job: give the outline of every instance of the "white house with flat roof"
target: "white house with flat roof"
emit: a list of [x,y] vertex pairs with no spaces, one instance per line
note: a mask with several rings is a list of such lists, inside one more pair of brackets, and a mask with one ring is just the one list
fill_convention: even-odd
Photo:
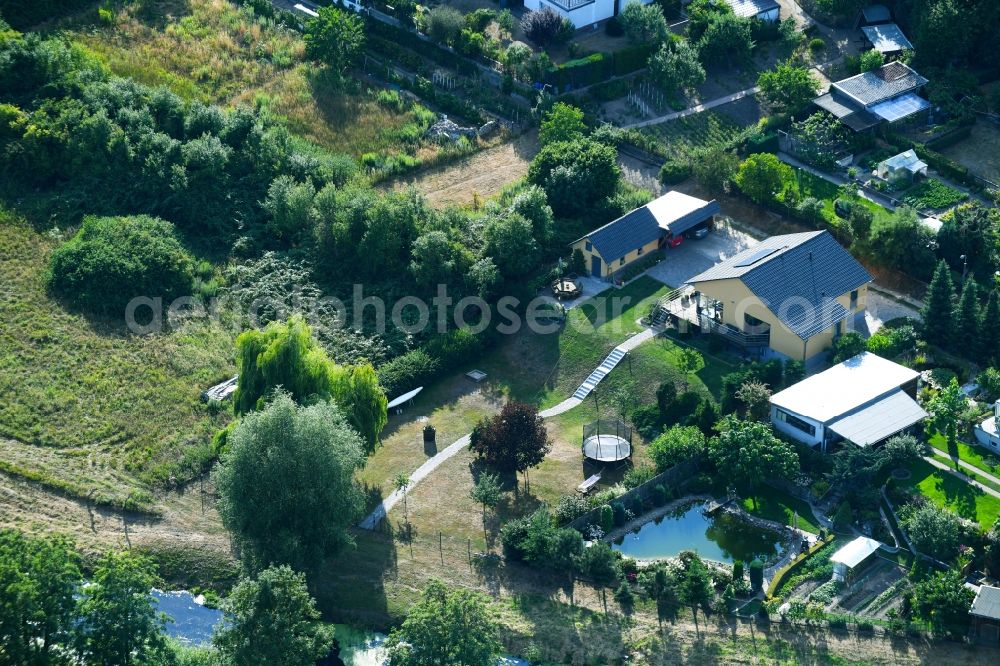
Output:
[[861,447],[876,444],[911,427],[926,418],[927,414],[915,400],[919,373],[869,352],[863,353],[805,379],[771,397],[771,422],[778,431],[810,446],[819,446],[824,452],[829,444],[845,439]]

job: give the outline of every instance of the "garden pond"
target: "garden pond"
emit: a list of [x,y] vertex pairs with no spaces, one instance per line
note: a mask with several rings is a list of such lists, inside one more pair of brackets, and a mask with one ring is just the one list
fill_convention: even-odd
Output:
[[695,551],[704,559],[730,564],[737,560],[747,562],[757,557],[767,560],[780,553],[782,546],[781,536],[776,532],[754,525],[731,513],[720,511],[710,516],[705,513],[708,502],[693,502],[646,523],[637,529],[615,540],[611,546],[624,555],[642,560],[659,559],[673,557],[685,550]]

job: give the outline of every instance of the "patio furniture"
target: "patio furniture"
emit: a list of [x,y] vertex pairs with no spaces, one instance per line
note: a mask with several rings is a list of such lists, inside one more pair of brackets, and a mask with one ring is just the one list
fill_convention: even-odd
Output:
[[552,285],[552,289],[554,294],[557,299],[570,299],[575,298],[581,295],[581,288],[572,280],[564,278],[555,281]]
[[584,495],[588,494],[597,484],[601,479],[601,474],[594,474],[588,478],[577,487],[577,492]]

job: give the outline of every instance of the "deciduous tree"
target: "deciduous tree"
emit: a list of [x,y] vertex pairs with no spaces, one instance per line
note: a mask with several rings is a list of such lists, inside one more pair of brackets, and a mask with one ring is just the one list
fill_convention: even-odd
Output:
[[649,455],[660,472],[664,471],[682,462],[704,453],[706,449],[706,437],[698,427],[674,425],[668,429],[651,443],[648,450]]
[[968,629],[970,608],[976,593],[966,586],[962,575],[957,569],[945,572],[935,572],[930,578],[917,584],[914,589],[914,613],[931,624],[935,633],[958,637],[964,636]]
[[758,78],[757,82],[762,94],[772,108],[782,112],[794,112],[802,108],[816,96],[820,88],[820,83],[809,70],[789,60],[778,64],[774,69],[762,72]]
[[958,435],[958,429],[962,414],[968,409],[968,399],[962,391],[957,379],[953,377],[948,386],[941,389],[927,404],[927,410],[931,416],[930,426],[946,437],[950,453],[957,459],[958,455],[957,443]]
[[655,44],[665,41],[669,35],[669,27],[660,6],[655,3],[646,5],[637,2],[627,4],[618,17],[619,22],[627,37],[633,42],[645,44]]
[[775,202],[788,183],[794,183],[794,174],[791,168],[779,160],[775,155],[768,153],[759,153],[748,156],[742,163],[735,177],[735,181],[740,190],[756,203],[762,204]]
[[75,594],[82,578],[78,558],[70,541],[59,537],[32,537],[15,530],[0,530],[0,647],[0,664],[39,666],[71,663],[68,657],[77,629]]
[[542,120],[539,131],[539,141],[542,146],[557,142],[572,141],[583,138],[586,131],[583,112],[577,107],[561,102],[557,102],[545,114]]
[[150,591],[156,579],[156,566],[147,558],[125,551],[105,553],[98,562],[89,585],[83,588],[79,604],[80,628],[78,648],[86,663],[104,666],[129,666],[149,663],[167,651],[163,615],[156,612]]
[[470,491],[470,498],[474,501],[482,505],[482,516],[484,531],[484,537],[487,537],[487,509],[495,508],[500,502],[503,492],[501,483],[498,475],[490,473],[481,473]]
[[307,54],[312,58],[326,63],[337,75],[342,75],[346,69],[353,65],[361,53],[365,41],[363,21],[356,13],[331,6],[323,6],[318,9],[318,16],[307,21],[304,36]]
[[307,588],[305,576],[286,566],[265,568],[256,578],[243,578],[232,590],[224,605],[225,619],[212,639],[225,663],[247,666],[302,666],[315,663],[329,653],[334,640],[331,629],[320,622],[320,614]]
[[799,470],[798,455],[791,446],[775,437],[769,424],[755,421],[743,421],[731,415],[722,420],[720,434],[709,441],[709,456],[713,463],[724,477],[753,491],[763,480],[768,478],[789,479]]
[[465,589],[448,589],[440,581],[432,580],[425,589],[420,600],[411,606],[402,625],[392,632],[386,644],[392,666],[437,666],[441,664],[461,664],[465,666],[493,666],[501,649],[499,638],[499,624],[485,597],[476,591]]
[[707,74],[698,58],[698,51],[686,41],[664,43],[650,58],[648,64],[649,73],[657,81],[660,86],[669,91],[682,90],[695,87],[704,83]]
[[362,515],[363,497],[352,475],[364,462],[362,441],[335,405],[323,402],[307,407],[297,406],[287,394],[279,394],[265,409],[245,415],[229,437],[229,447],[216,474],[220,515],[249,571],[259,571],[271,565],[287,564],[301,570],[313,571],[327,558],[354,542],[347,529]]
[[469,448],[485,463],[492,468],[502,471],[526,472],[529,468],[541,463],[551,448],[551,441],[536,407],[512,400],[506,404],[497,415],[481,420],[472,431]]

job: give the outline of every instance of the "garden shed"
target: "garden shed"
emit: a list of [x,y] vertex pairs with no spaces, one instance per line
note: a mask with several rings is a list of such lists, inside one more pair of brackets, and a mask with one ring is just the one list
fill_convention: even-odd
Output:
[[996,647],[1000,645],[1000,588],[987,585],[980,585],[970,610],[970,615],[972,619],[972,633],[978,642]]
[[905,50],[912,50],[913,46],[896,23],[889,23],[882,25],[865,26],[861,28],[866,39],[876,51],[888,56],[895,55]]
[[849,583],[856,581],[858,577],[870,564],[874,560],[874,556],[883,545],[880,541],[867,537],[861,536],[856,538],[838,550],[831,556],[830,561],[834,565],[833,576],[833,581]]
[[878,163],[876,170],[876,175],[887,182],[894,183],[913,181],[918,176],[927,176],[928,165],[919,158],[913,149],[910,149]]

